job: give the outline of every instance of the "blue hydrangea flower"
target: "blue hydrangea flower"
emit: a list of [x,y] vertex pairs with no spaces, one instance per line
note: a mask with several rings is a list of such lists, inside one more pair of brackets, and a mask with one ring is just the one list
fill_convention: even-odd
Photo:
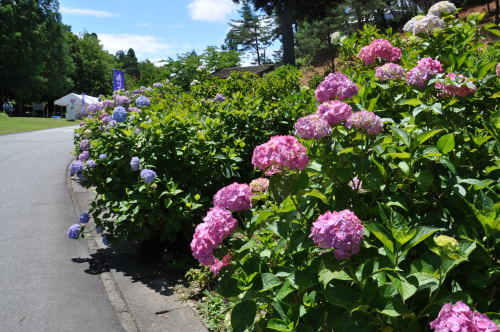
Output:
[[147,97],[143,96],[138,96],[140,97],[136,98],[136,106],[141,107],[146,107],[150,105],[150,101]]
[[162,83],[158,82],[152,84],[153,88],[160,88],[164,86]]
[[94,168],[96,166],[96,162],[94,160],[90,159],[88,161],[87,159],[86,166],[89,168]]
[[83,151],[85,151],[89,149],[90,141],[88,139],[84,139],[80,141],[80,149]]
[[113,120],[114,120],[117,122],[123,122],[125,121],[127,116],[127,112],[125,108],[121,106],[118,106],[114,108],[112,116]]
[[107,158],[107,154],[100,154],[98,158],[101,160],[103,160]]
[[144,182],[148,183],[152,183],[157,175],[153,170],[147,169],[145,169],[141,171],[140,175],[144,180]]
[[95,230],[97,234],[98,233],[102,233],[104,231],[104,227],[102,226],[96,226]]
[[82,227],[78,224],[72,224],[68,229],[68,230],[67,234],[69,239],[78,239],[80,234],[81,228]]
[[80,161],[86,161],[90,156],[90,155],[89,151],[83,151],[83,152],[79,154],[78,159]]
[[80,214],[80,219],[79,217],[80,223],[88,223],[90,219],[90,217],[88,213],[84,213]]
[[108,234],[104,234],[103,236],[102,234],[102,241],[104,245],[109,246],[111,242],[109,238],[109,235]]
[[132,170],[137,171],[139,170],[140,166],[140,161],[138,157],[134,156],[133,158],[132,156],[130,163]]
[[225,98],[222,94],[218,93],[218,95],[217,93],[214,99],[214,101],[224,101],[225,99]]
[[70,164],[70,171],[71,175],[73,175],[81,173],[83,171],[84,165],[82,161],[76,160]]

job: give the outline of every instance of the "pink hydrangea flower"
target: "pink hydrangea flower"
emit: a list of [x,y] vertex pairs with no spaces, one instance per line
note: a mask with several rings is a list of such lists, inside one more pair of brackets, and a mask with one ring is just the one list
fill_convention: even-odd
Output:
[[400,80],[405,78],[405,70],[399,65],[392,63],[388,63],[376,68],[375,74],[375,78],[376,77],[382,81],[384,81],[396,79],[400,79]]
[[253,179],[250,183],[250,186],[252,190],[252,192],[264,192],[268,191],[269,185],[269,179],[260,177],[262,178]]
[[328,101],[320,104],[316,113],[320,115],[330,124],[335,124],[345,122],[349,117],[352,113],[352,108],[349,104],[336,100]]
[[336,99],[340,100],[344,100],[350,98],[358,93],[358,89],[356,85],[345,75],[336,71],[335,73],[331,73],[325,77],[324,81],[319,84],[315,91],[315,95],[318,102],[323,102]]
[[332,212],[328,211],[319,217],[312,225],[310,237],[321,248],[330,248],[334,249],[334,254],[336,259],[345,259],[350,257],[354,254],[359,253],[363,236],[364,228],[362,224],[355,214],[351,211],[346,209],[338,212],[336,211]]
[[201,223],[196,227],[194,235],[190,245],[194,258],[198,260],[200,264],[205,265],[211,265],[216,261],[213,255],[213,251],[215,246],[214,242],[210,236],[209,231],[209,225],[205,223]]
[[430,57],[426,57],[421,59],[417,62],[417,66],[421,68],[426,70],[432,74],[436,74],[441,73],[443,72],[443,68],[441,63],[437,60],[435,60]]
[[252,208],[251,199],[251,187],[247,184],[238,184],[236,182],[219,190],[214,196],[213,200],[214,206],[226,209],[239,211],[242,210],[247,210]]
[[452,96],[465,97],[475,92],[477,88],[472,82],[472,81],[460,74],[457,75],[453,73],[450,73],[445,77],[454,83],[449,84],[447,83],[441,83],[437,82],[435,85],[436,88],[442,91],[439,96]]
[[372,112],[369,112],[364,110],[352,114],[346,122],[345,125],[348,128],[355,128],[359,130],[366,131],[367,134],[374,135],[379,134],[383,128],[383,124],[380,118]]
[[293,136],[273,136],[269,141],[256,147],[253,152],[252,163],[255,168],[263,170],[267,176],[278,173],[285,169],[285,168],[303,170],[306,166],[308,162],[308,158],[305,147]]
[[445,304],[441,309],[436,319],[430,323],[430,327],[437,332],[499,332],[500,330],[496,324],[485,315],[477,312],[473,312],[466,304],[461,301],[457,301],[454,305],[450,303]]
[[298,119],[294,126],[296,135],[303,138],[321,138],[331,134],[332,130],[329,124],[321,115],[317,114],[312,114]]
[[500,63],[498,63],[496,67],[496,75],[499,76],[500,76]]
[[358,176],[353,177],[349,183],[349,186],[354,190],[358,191],[361,190],[363,181],[359,179]]
[[425,86],[427,82],[431,77],[432,75],[444,72],[443,71],[442,64],[437,60],[435,60],[429,57],[427,57],[419,60],[416,67],[412,69],[407,73],[406,80],[408,84],[421,88]]
[[231,260],[231,256],[228,254],[224,256],[222,260],[216,259],[215,258],[215,262],[210,266],[210,270],[216,275],[218,275],[223,267],[229,265]]
[[216,207],[215,206],[214,208],[210,209],[205,218],[203,223],[197,225],[190,245],[194,257],[198,260],[200,264],[209,266],[217,263],[216,259],[213,255],[213,250],[219,246],[223,242],[225,238],[234,233],[237,227],[237,220],[232,215],[230,211]]
[[363,47],[359,52],[357,56],[359,58],[366,64],[369,65],[373,63],[377,58],[387,61],[397,61],[401,59],[401,49],[392,46],[392,45],[388,40],[382,39],[378,39],[373,41],[370,45]]

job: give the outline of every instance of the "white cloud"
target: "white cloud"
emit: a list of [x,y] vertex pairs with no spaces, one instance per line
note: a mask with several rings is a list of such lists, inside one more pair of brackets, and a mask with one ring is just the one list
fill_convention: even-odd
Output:
[[60,7],[60,13],[79,15],[87,16],[91,16],[100,18],[104,18],[115,17],[120,16],[120,14],[106,11],[89,9],[82,8],[78,8]]
[[234,12],[237,6],[232,0],[193,0],[188,6],[190,17],[194,20],[216,22],[226,22],[226,16]]
[[165,43],[160,39],[156,37],[148,35],[117,34],[98,34],[99,39],[104,48],[109,52],[114,53],[119,50],[128,50],[129,48],[133,48],[137,56],[141,57],[146,54],[152,54],[161,52],[172,48],[173,46]]

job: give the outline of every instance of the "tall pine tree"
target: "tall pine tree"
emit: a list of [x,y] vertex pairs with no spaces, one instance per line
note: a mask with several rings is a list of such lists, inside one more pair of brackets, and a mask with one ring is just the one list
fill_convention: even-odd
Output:
[[241,9],[238,11],[240,15],[240,19],[235,20],[231,20],[230,29],[226,36],[225,43],[225,47],[230,50],[234,50],[242,52],[252,52],[255,56],[254,61],[259,65],[265,62],[265,49],[269,46],[272,41],[274,36],[274,32],[269,18],[255,13],[248,1],[243,1]]

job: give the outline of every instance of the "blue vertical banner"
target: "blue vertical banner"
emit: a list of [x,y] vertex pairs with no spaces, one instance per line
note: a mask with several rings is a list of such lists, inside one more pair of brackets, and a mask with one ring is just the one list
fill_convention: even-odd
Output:
[[113,91],[122,90],[120,89],[125,89],[125,79],[124,72],[116,69],[113,69]]
[[85,104],[85,93],[82,93],[82,100],[81,111],[81,115],[84,116],[85,114],[85,108],[84,110]]

